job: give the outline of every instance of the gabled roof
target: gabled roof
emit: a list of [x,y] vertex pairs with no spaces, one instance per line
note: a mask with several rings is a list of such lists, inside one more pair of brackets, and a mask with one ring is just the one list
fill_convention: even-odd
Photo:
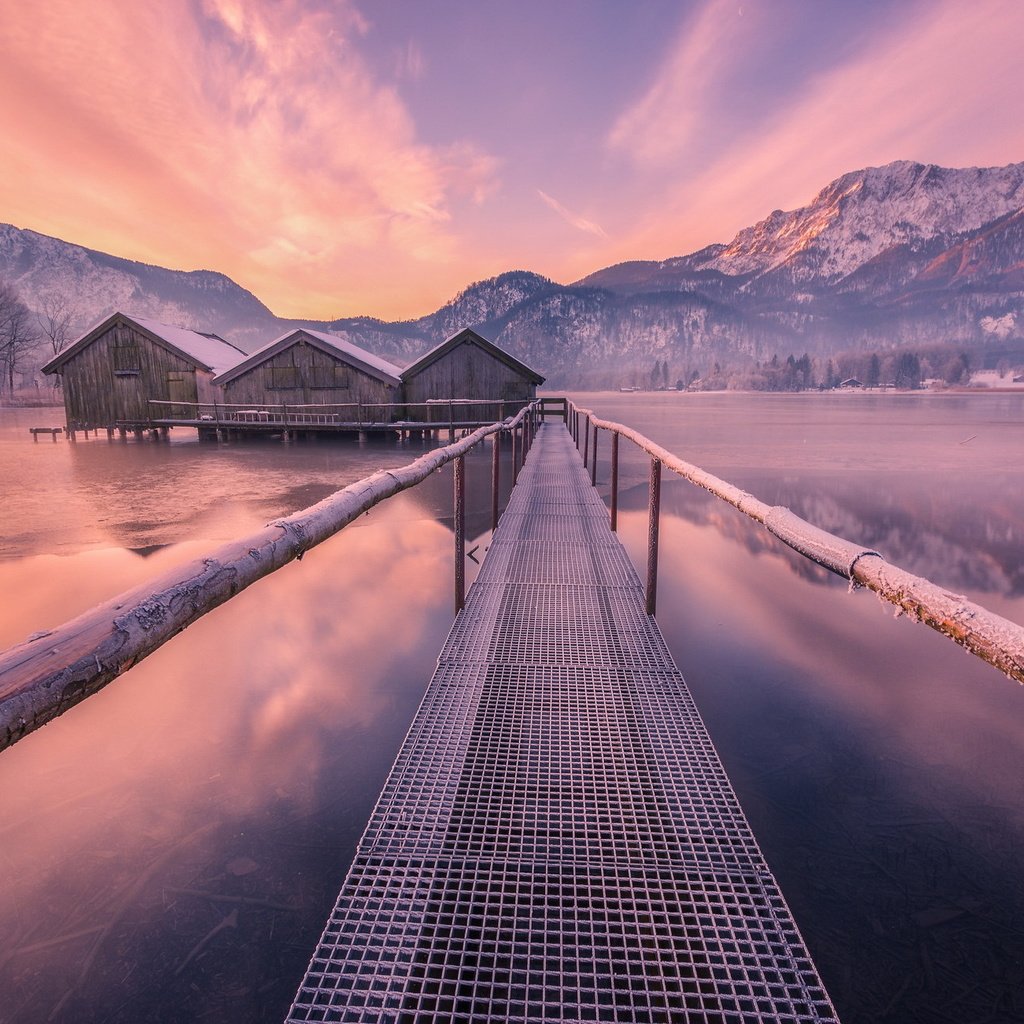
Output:
[[545,378],[516,358],[472,330],[467,328],[461,331],[446,341],[436,346],[401,371],[402,380],[407,380],[461,345],[466,344],[476,345],[487,353],[536,385],[544,384]]
[[148,319],[116,312],[85,333],[82,337],[60,353],[42,367],[44,373],[55,373],[69,360],[91,344],[105,332],[119,323],[134,326],[154,342],[168,349],[183,359],[195,363],[197,367],[215,373],[223,372],[244,354],[242,350],[212,333],[198,332]]
[[264,346],[222,372],[212,380],[214,384],[222,385],[231,381],[275,355],[302,341],[357,368],[384,383],[396,386],[401,385],[400,368],[386,360],[338,336],[305,328],[300,328],[291,331]]

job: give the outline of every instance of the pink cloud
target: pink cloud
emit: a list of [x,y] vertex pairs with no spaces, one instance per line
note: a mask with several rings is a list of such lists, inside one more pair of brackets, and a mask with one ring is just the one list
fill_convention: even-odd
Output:
[[[351,302],[368,309],[395,301],[387,277],[436,279],[439,265],[451,264],[459,250],[450,212],[455,201],[483,202],[496,188],[497,161],[467,140],[444,146],[423,145],[408,111],[392,85],[381,79],[357,49],[366,24],[349,4],[282,3],[259,5],[227,0],[205,0],[200,17],[190,4],[126,6],[105,0],[87,6],[59,0],[39,11],[16,7],[5,14],[0,110],[0,183],[9,198],[5,217],[136,258],[184,267],[211,266],[230,273],[282,313],[330,315]],[[417,288],[405,288],[406,313],[419,312]],[[26,187],[28,174],[43,180],[40,192]],[[452,270],[454,290],[463,275]]]
[[570,225],[580,231],[605,239],[608,235],[600,225],[569,210],[565,206],[542,190],[537,189],[537,193],[544,203]]
[[[793,208],[809,201],[820,188],[846,171],[904,158],[957,166],[1010,163],[1023,157],[1019,127],[1006,108],[1010,98],[1024,91],[1024,67],[1019,58],[1019,41],[1024,35],[1024,9],[1011,0],[985,0],[970,7],[948,0],[942,4],[926,5],[897,35],[875,40],[850,60],[828,71],[754,134],[741,137],[704,167],[664,186],[664,207],[642,222],[641,228],[625,243],[631,250],[664,255],[698,247],[712,241],[727,241],[735,231],[764,217],[772,208]],[[671,104],[663,95],[657,104],[639,107],[626,123],[656,138],[671,137]],[[633,140],[637,153],[660,152],[640,134]],[[666,90],[676,71],[671,62],[655,88]]]
[[614,150],[623,152],[632,160],[640,164],[662,165],[679,158],[699,130],[709,99],[727,73],[760,38],[761,17],[741,14],[734,0],[712,0],[685,23],[667,59],[642,97],[617,118],[608,136],[608,145]]

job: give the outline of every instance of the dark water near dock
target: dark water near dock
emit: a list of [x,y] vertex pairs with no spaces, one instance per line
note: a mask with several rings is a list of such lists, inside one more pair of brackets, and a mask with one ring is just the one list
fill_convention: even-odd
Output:
[[[443,472],[212,613],[116,683],[0,756],[0,1021],[280,1021],[303,973],[373,802],[411,718],[451,620],[451,474]],[[724,503],[666,474],[658,618],[844,1021],[1015,1021],[1024,1016],[1024,690],[943,639],[799,558]],[[684,457],[1013,619],[1024,622],[1024,396],[680,395],[581,395],[600,414],[636,427]],[[8,517],[0,546],[0,646],[16,641],[384,465],[404,465],[424,449],[384,444],[210,445],[29,440],[27,427],[45,424],[38,410],[0,413],[0,474]],[[645,539],[646,460],[623,444],[621,536],[640,563]],[[488,457],[470,463],[470,535],[486,544]],[[607,439],[602,437],[601,480],[607,482]]]

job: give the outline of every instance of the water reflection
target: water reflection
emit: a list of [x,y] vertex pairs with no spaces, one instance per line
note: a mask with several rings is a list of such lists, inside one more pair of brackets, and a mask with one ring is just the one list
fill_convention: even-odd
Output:
[[[962,477],[955,488],[937,488],[934,477],[903,475],[895,482],[880,474],[869,481],[823,473],[788,474],[779,478],[767,472],[746,472],[743,486],[763,501],[792,509],[796,514],[830,532],[877,551],[899,566],[990,605],[1003,604],[998,599],[1024,596],[1024,534],[1019,511],[1024,505],[1024,484],[1019,477]],[[766,531],[745,529],[744,517],[734,518],[725,502],[678,478],[664,477],[662,510],[696,524],[712,526],[743,544],[751,554],[781,550],[785,545]],[[620,492],[620,508],[647,509],[647,483],[636,482]],[[825,580],[830,574],[803,558],[790,562],[791,570],[803,578]]]
[[[451,618],[451,473],[441,472],[207,617],[98,695],[0,756],[0,859],[7,881],[0,895],[0,1019],[15,1021],[280,1021],[298,983],[381,784],[431,671]],[[845,1021],[1013,1021],[1019,1014],[1024,886],[1018,860],[1024,837],[1024,692],[944,639],[805,561],[718,500],[666,476],[659,620]],[[811,396],[674,396],[586,398],[724,477],[1021,621],[1021,401],[1012,395],[943,402],[820,401]],[[0,546],[0,644],[17,641],[379,466],[405,463],[419,452],[323,445],[213,447],[25,441],[23,423],[0,444],[5,497],[18,512]],[[646,462],[624,448],[622,536],[643,565]],[[469,533],[487,544],[489,459],[483,451],[471,463]]]
[[[807,562],[729,506],[681,481],[665,478],[658,618],[844,1021],[1011,1021],[1020,1018],[1023,883],[1018,853],[1024,843],[1024,690],[929,629],[895,616],[892,607]],[[591,401],[601,414],[627,421],[773,504],[785,504],[815,523],[879,550],[903,566],[962,592],[1015,621],[1024,622],[1020,577],[1024,548],[1019,523],[1024,468],[1013,455],[1020,445],[1024,404],[973,398],[941,406],[949,419],[913,399],[893,405],[891,420],[879,416],[879,404],[829,407],[815,399],[759,402],[752,396],[720,396],[709,423],[697,423],[692,406],[675,419],[667,403],[627,416],[621,399],[608,395],[608,409]],[[641,565],[646,541],[646,460],[624,446],[624,539]],[[976,461],[947,474],[941,457],[953,436],[986,438]],[[874,457],[885,471],[868,469]]]
[[[2,1019],[11,1021],[282,1020],[377,794],[435,662],[452,617],[451,472],[434,474],[415,498],[403,494],[376,509],[338,536],[208,615],[112,685],[0,756],[0,849],[7,884],[0,895]],[[182,474],[172,446],[151,446],[119,469],[134,475],[123,491],[148,490],[141,511],[117,500],[118,471],[103,461],[113,447],[103,442],[50,463],[69,472],[38,479],[45,492],[21,500],[55,506],[54,495],[73,497],[74,508],[113,513],[100,532],[81,531],[73,554],[39,553],[53,534],[45,527],[32,554],[0,561],[0,645],[62,621],[158,573],[208,552],[217,540],[252,528],[383,462],[404,464],[417,454],[377,448],[352,468],[333,450],[322,465],[318,450],[265,451],[266,473],[258,462],[239,466],[197,463]],[[470,465],[470,534],[489,514],[489,456],[482,452]],[[124,542],[146,537],[145,554],[98,544],[102,534]],[[182,530],[202,539],[172,544]]]
[[[280,1019],[298,978],[265,973],[266,959],[277,962],[281,948],[251,946],[276,930],[278,947],[311,949],[326,910],[323,847],[331,854],[326,891],[334,888],[429,672],[451,618],[436,592],[450,574],[450,535],[437,523],[412,519],[400,500],[368,526],[343,534],[206,617],[120,680],[5,754],[0,766],[0,818],[6,885],[0,905],[0,928],[7,938],[6,991],[11,1020],[59,1019],[194,1020],[202,1009],[191,992],[197,971],[210,999],[232,998],[232,1019]],[[132,576],[137,568],[125,553],[87,554],[51,565],[59,591],[91,586],[99,563]],[[183,970],[188,953],[216,923],[237,910],[237,920]],[[15,629],[29,630],[35,609],[25,608]],[[259,988],[278,982],[275,1001]],[[390,528],[389,515],[403,520],[400,532]],[[211,985],[209,971],[225,977]]]

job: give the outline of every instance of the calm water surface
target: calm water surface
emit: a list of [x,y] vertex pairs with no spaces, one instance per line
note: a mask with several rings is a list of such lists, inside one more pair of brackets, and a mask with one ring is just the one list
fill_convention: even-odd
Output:
[[[96,696],[0,756],[0,1021],[280,1021],[296,989],[377,793],[415,709],[451,620],[450,475],[442,472],[211,614]],[[684,482],[665,477],[658,617],[844,1021],[1012,1021],[1024,1017],[1024,785],[1024,690],[940,637],[800,559],[729,507]],[[580,395],[598,413],[637,427],[684,457],[1017,621],[1024,621],[1024,396]],[[8,518],[0,545],[0,645],[6,646],[378,468],[410,462],[423,449],[390,444],[200,445],[186,435],[170,444],[30,441],[26,430],[60,415],[0,410],[0,475]],[[647,462],[623,444],[621,534],[636,559],[643,559]],[[488,459],[470,464],[470,533],[486,545]],[[606,481],[607,440],[598,460]]]

